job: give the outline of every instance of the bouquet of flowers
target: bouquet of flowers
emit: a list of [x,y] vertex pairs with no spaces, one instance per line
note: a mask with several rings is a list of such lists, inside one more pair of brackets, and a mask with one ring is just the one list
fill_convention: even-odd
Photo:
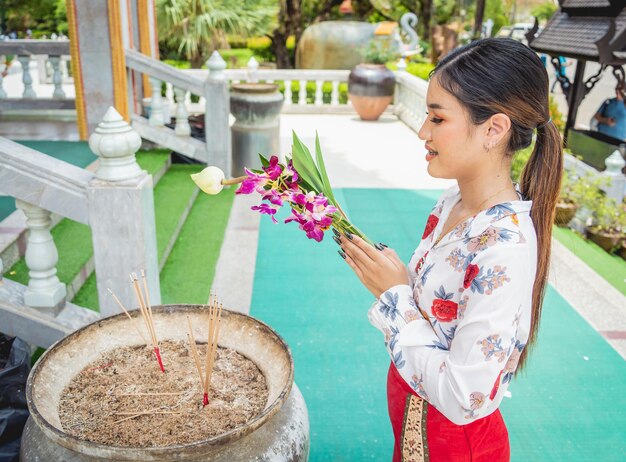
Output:
[[278,157],[274,155],[268,159],[260,155],[262,169],[258,170],[245,168],[245,176],[232,179],[225,179],[224,174],[219,168],[212,166],[206,168],[201,172],[191,176],[198,186],[207,194],[217,194],[227,185],[240,184],[235,194],[251,194],[256,192],[261,195],[262,202],[251,209],[270,216],[274,223],[278,223],[275,215],[282,206],[287,205],[291,208],[291,215],[285,219],[285,223],[296,222],[309,238],[321,242],[325,232],[332,227],[341,232],[354,234],[371,243],[362,232],[351,223],[334,196],[325,167],[318,136],[315,141],[315,159],[294,132],[293,136],[292,157],[286,157],[286,164],[280,163]]

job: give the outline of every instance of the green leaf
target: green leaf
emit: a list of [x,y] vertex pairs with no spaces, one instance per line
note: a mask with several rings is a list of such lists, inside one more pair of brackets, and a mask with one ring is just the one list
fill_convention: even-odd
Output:
[[267,167],[269,164],[269,160],[263,156],[263,155],[259,153],[258,155],[259,155],[260,160],[263,167]]
[[296,170],[306,181],[318,191],[322,191],[324,185],[314,161],[308,149],[300,140],[294,130],[293,135],[293,144],[292,149],[293,163]]
[[316,131],[315,147],[316,151],[316,161],[321,177],[324,186],[323,193],[332,203],[336,205],[336,201],[330,183],[326,170],[321,149],[319,142],[319,137]]

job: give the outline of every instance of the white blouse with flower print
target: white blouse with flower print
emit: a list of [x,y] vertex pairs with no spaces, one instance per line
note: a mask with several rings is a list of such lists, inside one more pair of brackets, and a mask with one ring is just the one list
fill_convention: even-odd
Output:
[[409,262],[410,285],[397,285],[384,292],[369,310],[369,321],[384,333],[385,345],[399,373],[417,394],[434,406],[455,424],[462,425],[488,415],[496,410],[512,377],[529,334],[532,302],[532,292],[536,271],[537,253],[536,232],[530,217],[531,201],[524,201],[516,184],[520,200],[501,203],[479,213],[457,226],[433,248],[433,244],[441,232],[450,212],[460,199],[459,186],[454,186],[444,192],[430,214],[420,243]]

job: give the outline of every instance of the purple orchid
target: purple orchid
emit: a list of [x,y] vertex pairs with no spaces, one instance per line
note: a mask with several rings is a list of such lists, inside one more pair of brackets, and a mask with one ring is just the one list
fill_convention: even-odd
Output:
[[277,213],[277,209],[268,204],[263,203],[258,206],[253,206],[252,205],[251,210],[257,210],[262,214],[266,214],[270,216],[273,222],[277,224],[278,222],[275,217],[274,215]]
[[244,170],[248,177],[241,183],[240,187],[236,190],[235,194],[250,194],[255,191],[261,193],[262,193],[266,190],[264,188],[270,179],[267,175],[258,174],[249,170],[245,167]]
[[269,165],[262,169],[268,174],[269,178],[273,181],[277,180],[281,175],[283,171],[283,167],[278,163],[278,157],[274,155],[270,158]]

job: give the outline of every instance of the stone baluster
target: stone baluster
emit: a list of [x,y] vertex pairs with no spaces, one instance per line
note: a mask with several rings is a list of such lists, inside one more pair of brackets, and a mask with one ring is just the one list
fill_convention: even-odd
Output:
[[173,84],[169,83],[171,82],[166,82],[166,86],[165,99],[169,104],[172,108],[175,102],[174,97],[174,89]]
[[334,106],[338,106],[339,104],[339,81],[332,81],[331,101],[331,105]]
[[99,125],[89,139],[89,147],[100,159],[94,178],[88,186],[89,210],[89,222],[92,233],[96,279],[101,315],[107,316],[121,311],[106,289],[111,288],[127,307],[137,306],[129,279],[129,273],[145,270],[149,288],[151,303],[155,305],[160,303],[159,267],[157,257],[156,234],[152,176],[140,169],[134,155],[141,145],[141,138],[128,124],[114,108],[110,107]]
[[154,77],[149,77],[152,93],[150,107],[149,126],[164,126],[163,104],[163,100],[161,94],[161,80]]
[[227,65],[218,52],[214,51],[207,63],[209,74],[204,86],[205,100],[205,130],[207,157],[205,161],[210,165],[214,165],[221,169],[227,174],[231,173],[232,155],[230,128],[230,98],[228,84],[224,71]]
[[17,58],[20,63],[22,67],[23,72],[23,76],[22,80],[24,85],[23,98],[36,98],[36,94],[32,87],[32,78],[29,67],[30,61],[30,55],[21,55]]
[[324,81],[320,80],[316,80],[315,83],[316,83],[315,96],[314,104],[317,106],[321,106],[323,103],[323,87]]
[[307,81],[305,80],[300,80],[299,83],[298,104],[301,105],[306,105],[307,103],[307,94],[306,89]]
[[52,80],[54,85],[53,98],[56,99],[65,99],[66,95],[62,87],[63,76],[61,70],[61,56],[49,56],[49,61],[53,69],[53,73]]
[[252,56],[249,60],[247,64],[248,74],[248,82],[258,82],[258,72],[259,64],[257,60]]
[[174,92],[176,96],[176,104],[177,102],[176,111],[176,115],[175,134],[179,136],[190,136],[191,132],[190,126],[188,120],[188,114],[186,108],[186,96],[188,92],[184,89],[175,87]]
[[66,286],[58,280],[56,265],[58,261],[58,253],[52,236],[50,232],[51,224],[51,212],[16,198],[16,206],[22,210],[26,216],[26,223],[29,231],[25,256],[25,261],[29,271],[29,280],[28,287],[24,293],[24,305],[38,309],[52,315],[56,315],[65,304]]
[[287,105],[291,105],[292,103],[292,87],[291,89],[292,81],[290,80],[285,80],[284,83],[284,104]]
[[619,150],[615,150],[610,156],[605,159],[606,170],[601,174],[604,176],[609,178],[609,183],[606,189],[606,193],[607,197],[614,199],[618,204],[621,203],[626,193],[626,176],[621,172],[626,164],[626,162]]

